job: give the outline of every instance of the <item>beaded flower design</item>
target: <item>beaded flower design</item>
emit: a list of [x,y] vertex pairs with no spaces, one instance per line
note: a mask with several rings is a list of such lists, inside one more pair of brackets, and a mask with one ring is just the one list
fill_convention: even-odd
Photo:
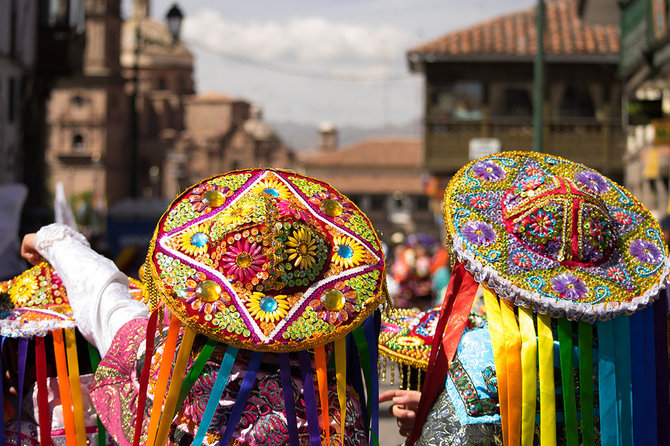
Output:
[[[347,199],[325,183],[289,172],[261,169],[234,172],[208,179],[186,191],[174,201],[159,223],[150,251],[145,277],[158,291],[172,312],[193,329],[221,342],[252,350],[284,352],[300,350],[329,342],[355,328],[377,308],[381,299],[384,267],[380,243],[367,218]],[[223,200],[204,207],[199,205],[207,195]]]
[[487,282],[500,296],[558,317],[591,321],[606,319],[648,304],[668,273],[668,257],[658,222],[629,192],[596,171],[564,159],[532,152],[505,152],[477,160],[461,169],[451,181],[445,194],[444,207],[445,219],[454,251],[459,260],[465,262],[478,279]]

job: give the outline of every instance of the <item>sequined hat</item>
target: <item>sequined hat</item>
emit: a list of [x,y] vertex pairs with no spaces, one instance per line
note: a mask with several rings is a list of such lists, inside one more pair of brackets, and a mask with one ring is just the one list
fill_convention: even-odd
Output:
[[[333,353],[339,389],[345,382],[347,344],[358,350],[365,374],[369,401],[376,399],[376,342],[380,304],[384,295],[384,262],[379,239],[367,218],[353,203],[326,183],[288,171],[258,169],[238,171],[209,178],[187,189],[171,205],[157,224],[144,267],[143,278],[152,308],[165,307],[171,314],[170,330],[155,355],[147,378],[152,407],[148,423],[142,423],[143,411],[135,421],[149,445],[166,443],[173,414],[177,415],[169,437],[189,436],[194,443],[218,441],[227,445],[236,429],[256,376],[262,375],[264,361],[274,362],[274,371],[281,365],[284,409],[274,413],[287,427],[281,440],[299,445],[292,387],[288,352],[295,352],[304,373],[317,372],[320,414],[317,421],[317,405],[306,381],[301,412],[308,422],[299,424],[311,442],[330,442],[335,431],[328,421],[328,390],[326,357]],[[196,372],[189,384],[207,394],[209,402],[200,409],[189,389],[179,391],[181,377],[197,364],[205,364],[209,357],[193,358],[191,352],[196,334],[203,335],[212,349],[196,346],[200,356],[216,354],[221,378],[233,373],[241,363],[247,384],[232,401],[226,414],[219,414],[216,404],[230,392],[214,384],[215,365],[199,369],[212,372],[205,376]],[[337,392],[343,427],[347,408],[344,387]],[[376,437],[375,410],[370,406],[371,437]],[[174,376],[168,385],[167,374],[174,363]],[[238,444],[256,444],[236,436]]]
[[[657,401],[656,396],[668,394],[667,298],[658,299],[668,280],[669,259],[658,222],[646,208],[625,189],[593,169],[555,156],[532,152],[505,152],[476,160],[456,172],[445,192],[444,211],[449,243],[456,260],[435,333],[424,389],[409,444],[414,444],[455,355],[478,287],[482,288],[489,334],[484,341],[495,363],[497,408],[495,416],[500,416],[504,444],[532,445],[537,433],[542,444],[556,444],[557,438],[570,444],[593,444],[597,440],[605,444],[669,444],[667,401]],[[479,397],[472,389],[464,388],[453,394],[467,406]],[[484,423],[474,410],[468,417],[468,423]],[[600,422],[595,429],[594,413],[596,406]],[[554,374],[554,365],[560,363],[560,374]],[[558,410],[557,398],[562,398],[562,407]]]

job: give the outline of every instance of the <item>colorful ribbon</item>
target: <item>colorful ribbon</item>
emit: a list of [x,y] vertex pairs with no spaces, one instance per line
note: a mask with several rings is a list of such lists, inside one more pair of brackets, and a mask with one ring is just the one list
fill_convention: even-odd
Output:
[[57,329],[52,332],[58,380],[59,391],[60,395],[62,408],[66,441],[67,445],[74,445],[78,444],[73,409],[70,386],[67,367],[67,360],[66,356],[62,329]]
[[627,445],[632,444],[632,392],[631,369],[630,321],[628,316],[619,316],[614,319],[614,324],[616,336],[615,361],[616,373],[616,389],[619,419],[619,428],[621,441],[623,445]]
[[346,392],[347,367],[346,358],[346,342],[344,338],[340,338],[334,341],[334,352],[336,368],[336,374],[337,392],[340,409],[340,428],[341,444],[344,444],[344,439],[346,430],[345,426],[347,397]]
[[329,416],[328,393],[328,384],[326,364],[324,345],[314,347],[315,363],[321,410],[321,422],[325,435],[324,441],[327,446],[330,446],[330,423]]
[[499,403],[503,438],[503,444],[509,445],[510,434],[509,430],[510,426],[509,417],[508,392],[507,359],[505,352],[505,337],[501,311],[498,299],[494,293],[487,287],[483,286],[483,293],[488,321],[497,379]]
[[18,393],[19,396],[18,401],[17,428],[17,434],[18,444],[22,443],[21,438],[21,418],[23,394],[24,389],[25,371],[27,355],[28,339],[26,338],[19,338],[18,343]]
[[587,446],[592,446],[595,442],[594,417],[593,400],[594,402],[593,381],[593,325],[581,321],[577,323],[578,327],[579,374],[580,409],[581,419],[582,445]]
[[185,326],[177,358],[174,364],[174,368],[163,410],[156,437],[156,444],[159,445],[167,444],[167,440],[171,424],[174,417],[176,407],[179,397],[185,371],[187,367],[195,335],[195,331]]
[[371,393],[369,398],[371,402],[370,407],[371,417],[371,428],[370,428],[372,443],[375,446],[379,446],[379,387],[378,370],[377,366],[378,362],[378,338],[375,327],[378,310],[363,322],[363,329],[368,346],[370,362],[373,366],[371,368]]
[[257,373],[263,356],[263,352],[259,352],[253,351],[249,364],[245,372],[242,384],[228,419],[226,426],[220,430],[222,437],[219,444],[224,445],[228,445],[236,429],[238,423],[244,410],[250,393],[255,383]]
[[165,344],[163,353],[159,367],[159,373],[154,392],[154,399],[149,424],[147,445],[151,446],[156,444],[155,442],[163,408],[163,404],[172,368],[181,321],[176,315],[172,315]]
[[[466,306],[468,315],[479,285],[471,274],[465,270],[464,263],[455,263],[440,312],[431,348],[429,363],[430,364],[425,376],[419,404],[416,413],[414,428],[407,442],[408,446],[413,446],[420,435],[429,410],[444,384],[449,367],[449,362],[453,359],[468,316],[463,320],[462,313]],[[449,324],[449,330],[445,335],[445,329]]]
[[518,312],[519,326],[521,341],[522,395],[521,438],[521,446],[532,446],[535,427],[537,392],[537,339],[533,319],[533,312],[530,308],[519,307]]
[[560,362],[564,414],[565,420],[566,441],[568,446],[577,446],[578,442],[577,413],[575,388],[573,370],[573,352],[572,323],[563,317],[558,320],[558,331]]
[[35,336],[36,370],[37,395],[38,403],[38,410],[39,418],[38,423],[40,427],[40,444],[47,446],[51,444],[51,414],[49,409],[48,400],[46,364],[46,355],[45,350],[44,337],[40,336]]
[[537,320],[538,342],[538,363],[540,395],[540,444],[543,446],[556,446],[556,418],[555,395],[554,370],[554,353],[553,336],[551,328],[551,318],[547,315],[537,313]]
[[[669,395],[668,356],[668,292],[667,288],[661,292],[660,296],[653,305],[654,317],[654,336],[655,340],[656,390],[658,395]],[[656,398],[656,415],[658,434],[658,445],[665,445],[670,444],[670,423],[667,422],[670,418],[670,410],[667,398]]]
[[145,355],[144,362],[140,377],[136,419],[135,424],[135,429],[133,441],[133,446],[139,446],[142,432],[142,426],[144,420],[148,385],[151,361],[153,357],[154,342],[156,331],[159,309],[154,309],[149,318],[146,329],[145,344]]
[[521,352],[521,337],[514,310],[513,304],[504,299],[499,299],[501,316],[503,326],[504,338],[504,344],[506,359],[507,370],[508,418],[509,423],[508,428],[509,444],[514,445],[520,444],[521,438],[522,402],[522,375]]
[[[359,395],[363,420],[367,420],[367,408],[365,390],[363,385],[362,370],[360,365],[359,354],[357,350],[352,332],[346,336],[347,346],[347,374],[355,391]],[[366,431],[366,438],[368,433],[367,423],[363,423]]]
[[[365,381],[366,395],[366,399],[368,402],[368,411],[365,426],[370,438],[371,434],[371,422],[372,416],[375,411],[375,405],[378,409],[378,404],[372,398],[373,387],[372,376],[372,365],[370,359],[370,354],[364,332],[363,331],[363,327],[359,326],[352,332],[359,358]],[[371,442],[369,437],[367,441]]]
[[[5,431],[4,404],[5,404],[4,393],[4,386],[0,384],[0,421],[2,424],[0,431],[0,445],[6,445]],[[0,343],[0,376],[4,376],[4,370],[2,360],[3,353],[4,349],[4,345],[6,337],[2,336]]]
[[614,320],[597,322],[597,331],[599,346],[598,354],[599,388],[599,405],[601,444],[606,445],[616,445],[620,444],[619,427],[619,419],[617,405],[617,385],[615,353],[616,347],[615,329]]
[[193,441],[193,445],[200,446],[204,440],[206,434],[211,424],[222,395],[227,383],[228,378],[234,364],[238,349],[232,346],[228,346],[223,358],[214,384],[210,393],[210,395],[198,429]]
[[656,372],[654,340],[654,317],[653,308],[649,306],[630,316],[631,356],[631,369],[633,392],[632,410],[634,445],[657,445],[657,431],[655,410],[657,405],[656,400]]
[[176,413],[181,407],[188,394],[198,378],[201,374],[207,362],[210,358],[218,342],[211,338],[207,338],[207,339],[191,368],[184,379],[180,390],[179,397],[175,410]]
[[282,393],[284,401],[285,415],[287,423],[287,428],[289,435],[290,446],[299,446],[299,440],[297,426],[297,417],[295,407],[295,400],[293,390],[293,385],[289,354],[287,353],[280,353],[279,356],[280,374],[282,383]]
[[303,387],[303,391],[310,442],[310,446],[321,446],[321,439],[319,427],[318,415],[316,403],[311,360],[307,351],[299,351],[298,354],[300,366],[302,374]]

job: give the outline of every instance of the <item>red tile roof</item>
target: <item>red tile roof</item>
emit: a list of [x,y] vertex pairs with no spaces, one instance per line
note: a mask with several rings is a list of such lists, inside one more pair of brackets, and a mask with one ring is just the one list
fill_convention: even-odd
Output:
[[325,152],[315,152],[307,153],[302,156],[302,163],[307,174],[312,175],[329,183],[341,192],[346,194],[365,193],[392,193],[397,190],[405,193],[422,194],[424,189],[421,180],[422,147],[420,139],[392,138],[366,140],[341,149]]
[[[513,56],[530,56],[536,53],[536,44],[535,8],[509,14],[492,19],[462,30],[456,31],[410,49],[410,59],[412,53],[451,56],[500,55]],[[570,56],[587,55],[619,56],[619,31],[616,26],[583,23],[577,14],[577,0],[545,0],[545,13],[544,50],[547,55]]]

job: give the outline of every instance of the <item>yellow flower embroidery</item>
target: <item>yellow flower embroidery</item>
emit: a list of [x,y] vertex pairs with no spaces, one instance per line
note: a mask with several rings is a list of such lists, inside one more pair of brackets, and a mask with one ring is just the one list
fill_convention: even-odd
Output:
[[289,261],[293,262],[294,266],[300,269],[307,269],[315,262],[316,250],[316,243],[311,233],[305,228],[301,227],[293,232],[288,238],[286,244],[288,247],[286,251]]
[[262,322],[274,322],[283,318],[287,313],[289,307],[286,295],[268,296],[259,292],[254,292],[251,295],[246,305],[251,316],[255,319]]
[[333,249],[334,249],[332,260],[335,264],[342,267],[349,268],[359,265],[365,257],[365,248],[353,239],[342,235],[334,237]]

